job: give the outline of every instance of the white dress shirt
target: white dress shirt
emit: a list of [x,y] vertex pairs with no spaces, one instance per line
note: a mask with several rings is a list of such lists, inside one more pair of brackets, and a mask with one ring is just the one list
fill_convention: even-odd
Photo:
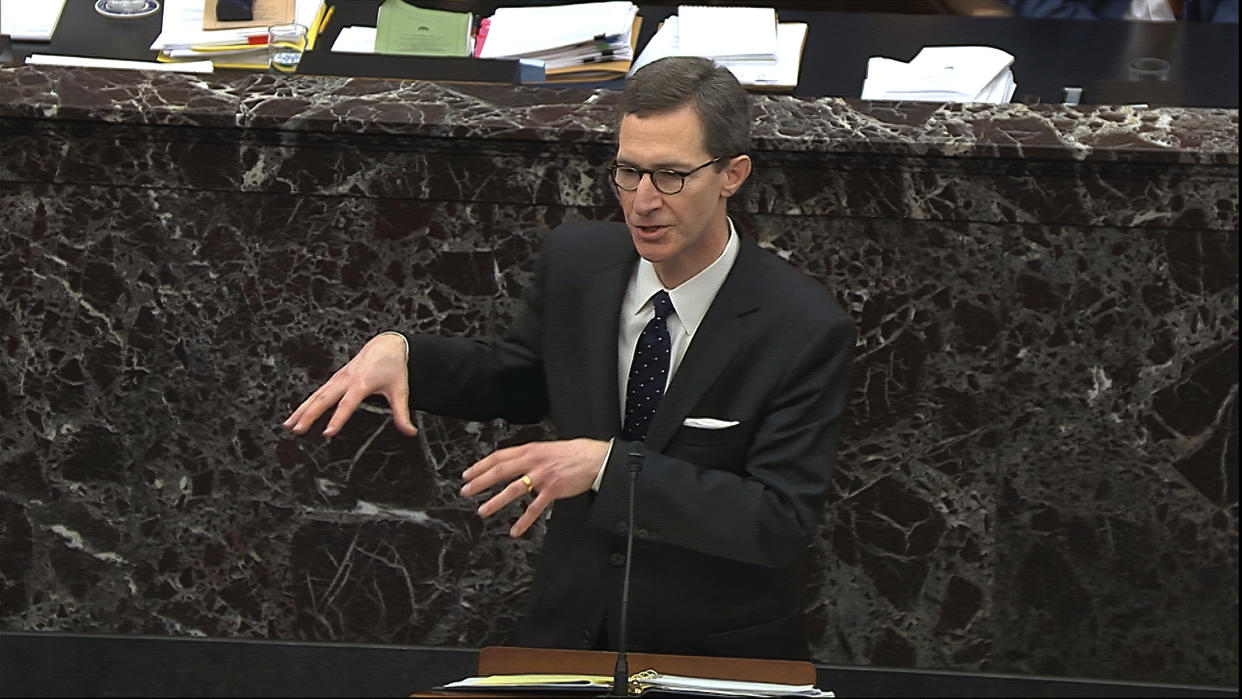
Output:
[[664,288],[651,262],[640,258],[628,284],[621,307],[618,340],[618,393],[620,413],[624,417],[626,391],[630,368],[641,332],[655,315],[651,297],[662,289],[669,294],[674,311],[666,320],[671,342],[671,355],[667,382],[671,381],[697,330],[734,263],[740,247],[731,220],[727,219],[729,227],[729,235],[725,248],[717,259],[693,277],[673,289]]
[[[727,218],[729,236],[724,249],[717,259],[693,277],[675,288],[669,290],[663,286],[651,262],[640,258],[627,286],[620,310],[617,354],[619,415],[624,419],[626,390],[631,363],[641,332],[655,315],[651,297],[662,289],[668,292],[674,311],[665,319],[671,342],[671,356],[667,382],[671,381],[710,306],[733,266],[741,247],[732,220]],[[593,490],[598,491],[612,446],[612,442],[592,486]]]

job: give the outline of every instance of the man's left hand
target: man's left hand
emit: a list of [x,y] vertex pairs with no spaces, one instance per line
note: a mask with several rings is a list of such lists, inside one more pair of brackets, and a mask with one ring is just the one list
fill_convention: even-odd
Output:
[[466,482],[461,491],[463,496],[473,496],[502,483],[503,488],[480,506],[477,512],[482,517],[488,517],[530,492],[536,497],[510,530],[510,537],[521,537],[554,500],[579,495],[590,488],[603,464],[609,446],[608,442],[585,439],[537,442],[497,450],[468,468],[462,475]]

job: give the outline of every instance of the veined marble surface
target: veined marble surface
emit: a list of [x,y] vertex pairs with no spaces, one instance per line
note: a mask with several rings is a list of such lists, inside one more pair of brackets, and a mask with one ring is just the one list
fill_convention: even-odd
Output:
[[[22,67],[1,69],[0,116],[150,125],[237,128],[499,140],[526,140],[563,144],[567,142],[612,143],[615,91],[453,84],[361,78],[271,76],[264,74],[220,77],[179,74],[144,74],[138,78],[126,71]],[[1237,164],[1237,110],[1165,108],[1146,109],[1124,106],[993,105],[871,102],[830,98],[811,100],[779,95],[755,95],[755,137],[758,150],[866,153],[992,158],[1001,155],[1079,160],[1107,159]]]
[[[602,173],[613,153],[611,93],[259,75],[199,77],[69,69],[0,68],[0,339],[0,626],[7,628],[480,646],[501,642],[519,614],[540,535],[512,543],[504,520],[481,522],[458,493],[461,469],[496,446],[548,436],[544,428],[467,423],[420,414],[420,437],[398,436],[381,406],[363,410],[335,440],[284,436],[278,422],[375,332],[390,328],[490,336],[503,329],[544,229],[566,220],[619,217]],[[860,342],[834,492],[805,574],[816,658],[828,662],[1230,685],[1238,682],[1238,174],[1236,110],[898,104],[757,97],[755,173],[732,209],[738,226],[830,287],[859,323]]]

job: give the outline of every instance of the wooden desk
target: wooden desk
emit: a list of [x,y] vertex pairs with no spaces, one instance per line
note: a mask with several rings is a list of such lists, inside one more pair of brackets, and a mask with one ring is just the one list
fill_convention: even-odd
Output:
[[[631,674],[646,669],[653,669],[660,673],[719,679],[795,684],[814,684],[816,677],[815,666],[808,662],[657,654],[633,652],[628,654],[628,663]],[[616,652],[506,647],[491,646],[481,649],[479,657],[479,675],[512,674],[536,672],[563,672],[575,674],[613,675],[616,661]]]

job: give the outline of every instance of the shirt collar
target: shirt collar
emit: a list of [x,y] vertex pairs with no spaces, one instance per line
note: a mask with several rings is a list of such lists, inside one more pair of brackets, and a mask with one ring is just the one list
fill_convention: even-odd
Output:
[[[740,247],[739,239],[732,220],[727,217],[729,235],[725,248],[717,259],[693,277],[674,289],[664,289],[669,293],[676,315],[689,335],[693,336],[736,260]],[[651,295],[664,288],[659,279],[651,262],[640,258],[626,298],[625,314],[635,315],[649,308]]]

